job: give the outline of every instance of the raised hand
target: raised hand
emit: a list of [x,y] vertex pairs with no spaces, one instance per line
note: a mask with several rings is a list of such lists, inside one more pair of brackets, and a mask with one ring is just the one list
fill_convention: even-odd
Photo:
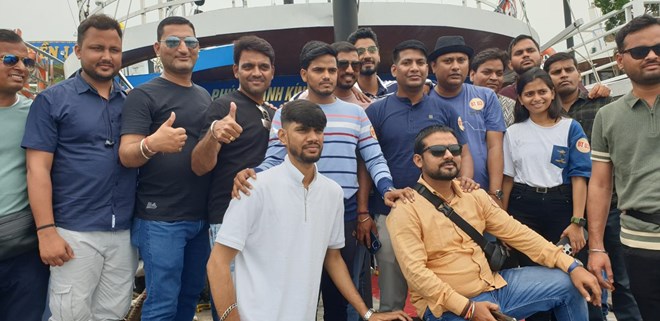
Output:
[[186,130],[182,127],[176,128],[172,127],[177,115],[173,111],[170,116],[158,129],[155,133],[148,137],[148,147],[151,151],[155,152],[172,153],[181,152],[187,140]]
[[229,114],[223,118],[212,123],[212,128],[210,128],[211,133],[214,139],[223,144],[227,144],[232,142],[239,137],[243,130],[241,126],[236,122],[236,110],[237,108],[235,103],[231,101],[230,106]]

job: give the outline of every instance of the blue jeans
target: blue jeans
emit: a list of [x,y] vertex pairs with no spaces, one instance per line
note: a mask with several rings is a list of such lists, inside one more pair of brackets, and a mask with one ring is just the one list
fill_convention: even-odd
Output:
[[[477,302],[488,301],[499,305],[500,309],[503,313],[519,319],[523,319],[537,312],[550,310],[554,312],[558,321],[584,321],[588,320],[587,302],[573,285],[568,274],[558,269],[552,269],[538,266],[534,267],[526,267],[503,270],[499,272],[509,285],[496,290],[482,293],[470,299]],[[450,312],[445,312],[437,319],[428,308],[424,314],[424,321],[463,321],[463,318]]]
[[156,320],[161,321],[189,321],[193,319],[200,294],[206,285],[206,265],[210,252],[209,244],[208,225],[206,221],[177,221],[171,222],[144,220],[135,218],[132,229],[132,242],[138,248],[144,264],[147,297],[142,310],[142,321]]

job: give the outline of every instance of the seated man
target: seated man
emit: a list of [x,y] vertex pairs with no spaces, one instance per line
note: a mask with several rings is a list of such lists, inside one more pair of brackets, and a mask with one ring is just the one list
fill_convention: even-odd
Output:
[[425,320],[495,320],[490,311],[500,310],[506,314],[519,319],[527,317],[536,312],[552,309],[559,320],[588,320],[587,305],[582,297],[596,305],[600,305],[601,291],[595,278],[575,259],[565,254],[557,247],[511,217],[504,210],[500,209],[483,189],[465,194],[454,179],[459,171],[461,147],[450,127],[431,126],[422,130],[416,137],[413,160],[416,166],[422,170],[422,175],[418,182],[446,202],[466,221],[481,233],[488,232],[524,253],[538,263],[548,267],[528,267],[505,270],[499,273],[491,271],[485,255],[480,246],[460,228],[422,196],[417,193],[414,203],[400,204],[393,208],[387,220],[387,227],[390,233],[396,257],[412,292],[412,302]]
[[[233,321],[278,320],[315,320],[322,268],[324,267],[343,296],[365,320],[412,320],[403,312],[376,313],[367,307],[354,286],[339,249],[344,247],[344,224],[343,191],[337,183],[318,172],[316,162],[320,159],[323,146],[323,131],[328,121],[323,111],[317,104],[307,100],[296,100],[286,104],[281,111],[281,127],[277,133],[280,140],[287,150],[287,154],[281,164],[258,174],[258,179],[251,181],[252,187],[250,196],[232,200],[227,210],[207,267],[211,288],[217,311],[221,313],[221,320]],[[235,287],[230,274],[230,263],[235,258]]]

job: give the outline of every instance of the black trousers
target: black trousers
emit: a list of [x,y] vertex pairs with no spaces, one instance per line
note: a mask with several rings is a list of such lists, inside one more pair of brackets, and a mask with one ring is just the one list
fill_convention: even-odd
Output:
[[628,247],[624,245],[624,255],[630,280],[630,287],[638,306],[643,319],[646,321],[659,319],[657,308],[660,307],[660,267],[660,251],[634,248]]

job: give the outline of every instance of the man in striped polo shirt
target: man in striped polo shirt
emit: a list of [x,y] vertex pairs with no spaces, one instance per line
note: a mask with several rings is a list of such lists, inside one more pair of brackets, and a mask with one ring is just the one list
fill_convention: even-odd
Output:
[[[388,206],[393,206],[396,200],[404,197],[404,190],[398,190],[394,188],[390,171],[378,143],[371,133],[371,124],[363,108],[337,99],[333,94],[337,80],[337,66],[336,51],[328,44],[318,41],[310,41],[303,47],[300,57],[302,79],[308,84],[308,100],[320,105],[328,120],[324,133],[324,150],[317,164],[320,173],[335,181],[342,187],[344,194],[344,204],[345,246],[341,252],[356,287],[360,281],[352,268],[358,244],[354,234],[357,224],[357,208],[356,193],[358,188],[356,151],[359,152],[378,190]],[[273,120],[269,144],[264,161],[254,169],[247,169],[238,173],[236,177],[233,195],[239,198],[238,189],[249,196],[247,177],[254,177],[254,173],[268,169],[281,163],[286,155],[285,146],[278,140],[277,131],[281,128],[280,115],[281,111],[277,110]],[[325,320],[346,320],[346,302],[329,278],[324,278],[322,284]]]
[[[618,208],[624,212],[621,218],[621,241],[624,246],[624,255],[630,278],[630,286],[644,320],[657,320],[656,308],[660,305],[660,247],[660,157],[660,116],[655,114],[656,108],[660,108],[660,19],[645,14],[632,20],[615,35],[618,51],[616,55],[618,67],[626,72],[632,84],[632,91],[616,101],[601,108],[596,115],[592,132],[592,175],[589,183],[587,208],[589,233],[589,268],[599,280],[602,286],[611,289],[613,279],[610,261],[603,245],[603,232],[606,224],[613,181],[618,195]],[[603,280],[602,271],[607,273],[608,280]]]

